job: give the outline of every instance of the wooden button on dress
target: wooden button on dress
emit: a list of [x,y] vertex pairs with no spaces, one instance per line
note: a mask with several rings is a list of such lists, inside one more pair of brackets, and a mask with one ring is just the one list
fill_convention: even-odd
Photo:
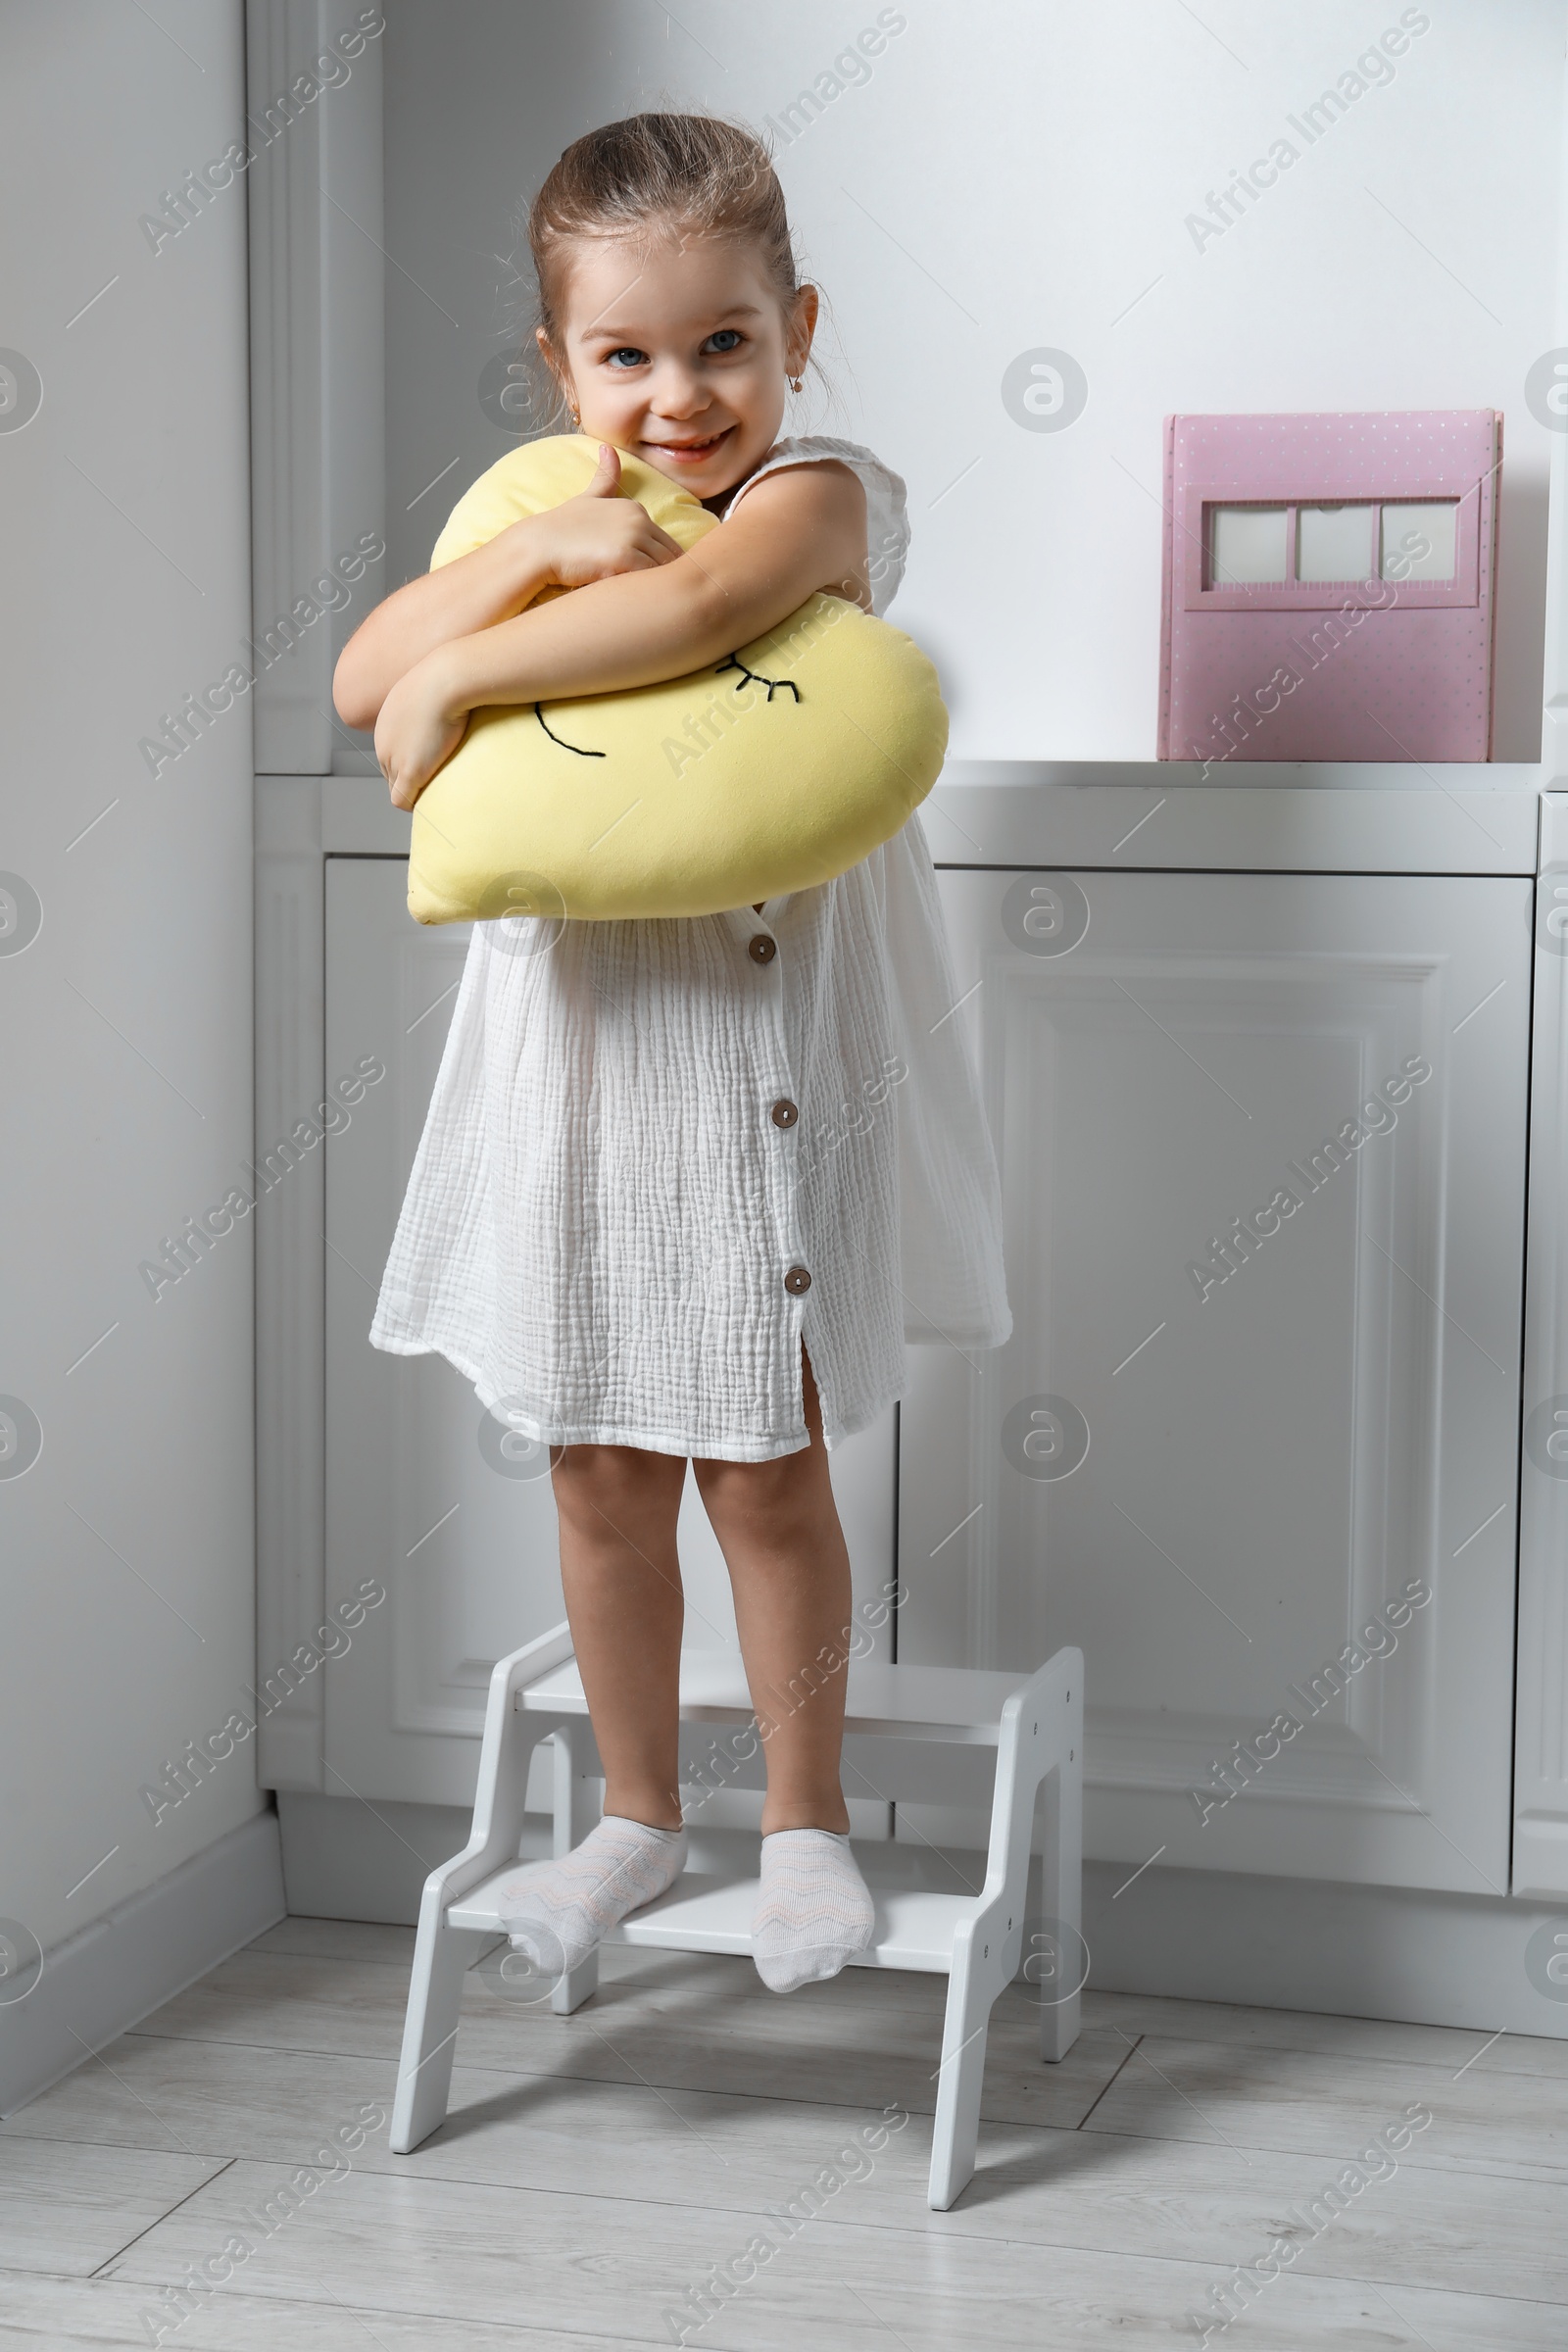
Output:
[[804,1266],[797,1264],[789,1269],[784,1278],[784,1288],[792,1295],[800,1295],[809,1288],[811,1280],[810,1274]]
[[770,1114],[774,1124],[782,1129],[792,1128],[797,1122],[799,1117],[798,1105],[787,1099],[781,1099],[773,1103]]
[[760,964],[765,964],[771,961],[777,953],[777,942],[768,934],[757,934],[749,941],[749,953],[753,959]]

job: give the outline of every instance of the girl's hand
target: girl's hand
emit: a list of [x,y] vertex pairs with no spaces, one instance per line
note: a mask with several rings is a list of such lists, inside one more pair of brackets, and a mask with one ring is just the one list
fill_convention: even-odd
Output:
[[567,590],[621,573],[664,564],[683,552],[676,542],[661,529],[637,501],[619,496],[620,453],[601,443],[598,468],[586,490],[529,521],[529,528],[539,533],[552,583]]
[[458,748],[467,728],[469,710],[455,707],[438,661],[420,662],[389,690],[373,730],[376,760],[389,784],[392,806],[411,810],[424,788]]

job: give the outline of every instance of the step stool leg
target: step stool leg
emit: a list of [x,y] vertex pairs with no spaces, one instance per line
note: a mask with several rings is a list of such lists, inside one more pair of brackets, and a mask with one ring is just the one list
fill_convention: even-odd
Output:
[[465,1977],[469,1966],[491,1938],[479,1931],[448,1929],[443,1923],[440,1888],[422,1904],[390,2136],[391,2151],[402,2154],[412,2151],[445,2121]]
[[990,2012],[994,1993],[984,1989],[982,1969],[972,1966],[967,1940],[956,1947],[946,2011],[927,2202],[933,2210],[948,2211],[973,2176]]
[[1055,1963],[1073,1988],[1062,2000],[1042,2000],[1040,2012],[1041,2056],[1046,2062],[1060,2062],[1072,2047],[1080,2032],[1080,1998],[1077,1983],[1086,1959],[1081,1935],[1082,1846],[1082,1719],[1066,1726],[1061,1753],[1039,1787],[1042,1821],[1042,1910],[1047,1921],[1054,1924],[1058,1949]]
[[570,2015],[597,1992],[599,1982],[599,1949],[597,1945],[576,1967],[564,1973],[553,1985],[551,1995],[551,2009],[557,2015]]
[[[588,1751],[585,1726],[573,1723],[559,1727],[554,1736],[554,1857],[559,1859],[583,1840],[595,1825],[598,1812],[583,1771]],[[597,1945],[575,1968],[564,1973],[551,1989],[551,2008],[556,2015],[570,2015],[596,1993],[599,1980],[599,1951]]]

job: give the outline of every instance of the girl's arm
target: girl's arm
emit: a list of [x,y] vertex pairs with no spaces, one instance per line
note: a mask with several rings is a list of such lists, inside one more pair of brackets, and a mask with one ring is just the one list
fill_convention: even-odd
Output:
[[857,473],[836,462],[816,462],[771,473],[750,493],[736,514],[684,555],[654,569],[623,573],[433,648],[388,695],[376,726],[376,752],[396,806],[408,808],[462,740],[469,711],[482,707],[567,699],[655,683],[700,668],[762,635],[819,589],[867,605],[865,498]]
[[333,677],[333,702],[339,716],[352,728],[372,730],[391,687],[437,646],[517,613],[549,579],[548,558],[535,528],[540,516],[517,521],[472,553],[410,581],[384,600],[360,626],[341,653]]
[[619,455],[602,444],[599,467],[585,491],[545,514],[520,519],[469,554],[405,584],[372,612],[345,646],[334,674],[333,705],[347,725],[372,730],[390,689],[433,650],[519,613],[547,585],[575,588],[622,572],[665,564],[679,555],[679,545],[657,525],[638,503],[618,496]]

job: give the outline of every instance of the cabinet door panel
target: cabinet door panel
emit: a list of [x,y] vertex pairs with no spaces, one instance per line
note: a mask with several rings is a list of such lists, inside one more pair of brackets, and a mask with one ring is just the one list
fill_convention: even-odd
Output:
[[[471,1802],[488,1675],[496,1659],[564,1617],[548,1448],[532,1448],[481,1411],[470,1383],[437,1354],[398,1358],[370,1348],[367,1334],[434,1081],[471,927],[420,927],[408,916],[406,860],[335,856],[326,862],[327,1069],[334,1072],[375,1054],[387,1068],[329,1145],[326,1190],[327,1584],[334,1593],[375,1576],[389,1593],[327,1672],[327,1792],[453,1803]],[[834,1449],[830,1464],[860,1600],[879,1591],[893,1571],[896,1409],[891,1406],[875,1425]],[[689,1647],[737,1649],[727,1573],[692,1480],[687,1477],[678,1530]],[[865,1806],[857,1828],[875,1835],[886,1808]],[[533,1802],[548,1802],[545,1773],[536,1762]],[[707,1819],[730,1818],[723,1800],[713,1798]]]
[[[950,870],[941,877],[958,982],[1003,1171],[1012,1340],[967,1361],[952,1348],[914,1350],[904,1410],[901,1656],[1025,1668],[1067,1641],[1084,1646],[1090,1704],[1088,1851],[1108,1859],[1172,1863],[1494,1891],[1506,1888],[1530,884],[1496,879],[1079,873],[1080,906],[1048,878]],[[1433,1594],[1396,1629],[1385,1614],[1407,1582]],[[922,1813],[909,1830],[974,1839],[974,1825]]]

